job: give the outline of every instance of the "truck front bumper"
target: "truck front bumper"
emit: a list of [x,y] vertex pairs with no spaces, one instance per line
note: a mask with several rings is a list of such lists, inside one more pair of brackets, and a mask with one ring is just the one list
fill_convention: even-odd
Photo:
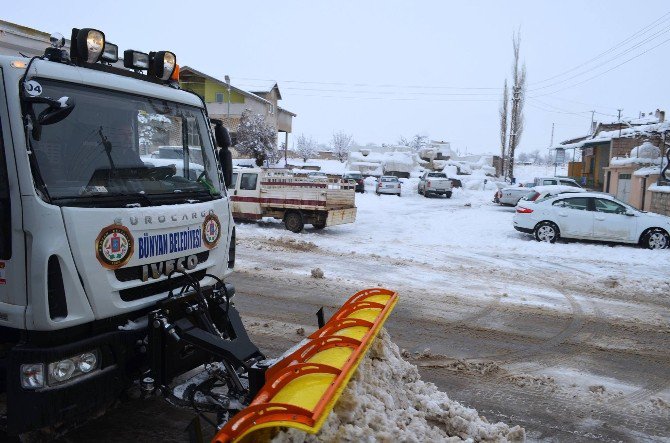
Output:
[[[132,382],[130,375],[131,360],[136,358],[134,352],[136,341],[146,335],[146,331],[119,331],[105,333],[58,346],[36,347],[28,344],[18,345],[10,352],[7,373],[7,432],[11,435],[15,435],[49,426],[58,428],[60,424],[81,422],[93,414],[108,407]],[[89,373],[59,384],[48,385],[48,364],[93,351],[97,351],[98,367]],[[43,364],[44,387],[33,389],[24,388],[21,384],[21,365],[26,364],[39,364]]]

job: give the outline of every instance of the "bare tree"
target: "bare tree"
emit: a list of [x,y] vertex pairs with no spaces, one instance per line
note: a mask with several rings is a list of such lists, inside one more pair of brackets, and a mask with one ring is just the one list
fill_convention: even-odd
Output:
[[424,135],[416,134],[411,140],[408,145],[409,146],[413,149],[413,151],[417,152],[424,147],[428,145],[428,137]]
[[407,140],[404,136],[400,136],[397,141],[397,145],[402,146],[410,146],[410,141]]
[[347,134],[341,131],[333,134],[331,142],[333,152],[336,157],[340,162],[344,162],[348,157],[352,145],[353,139],[352,134]]
[[274,157],[274,153],[277,149],[277,131],[275,127],[267,123],[261,114],[254,114],[251,110],[247,109],[241,114],[239,126],[237,130],[237,143],[235,146],[236,150],[242,154],[254,158],[257,165],[262,166],[266,159]]
[[499,110],[500,122],[500,133],[501,155],[501,168],[500,172],[504,177],[506,169],[507,134],[508,120],[508,106],[509,96],[507,82],[507,78],[505,80],[502,99]]
[[313,158],[316,153],[316,146],[317,144],[314,139],[306,137],[303,133],[296,139],[295,151],[305,163],[309,158]]
[[512,75],[513,85],[511,101],[512,100],[509,142],[508,169],[508,176],[511,180],[514,176],[514,157],[515,151],[520,141],[524,127],[524,120],[523,109],[525,101],[526,83],[526,70],[525,61],[520,67],[520,35],[514,32],[512,41],[513,47],[514,61],[512,67]]

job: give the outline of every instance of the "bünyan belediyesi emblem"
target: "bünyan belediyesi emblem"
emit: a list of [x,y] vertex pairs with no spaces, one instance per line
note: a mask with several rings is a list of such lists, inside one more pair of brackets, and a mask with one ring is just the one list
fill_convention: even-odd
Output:
[[132,256],[134,248],[134,240],[129,230],[125,226],[119,225],[111,225],[102,229],[96,240],[96,255],[99,261],[105,268],[112,269],[117,269],[125,265]]
[[211,213],[206,216],[202,226],[203,232],[203,238],[205,246],[210,249],[216,246],[220,237],[221,233],[221,226],[218,217],[214,214]]

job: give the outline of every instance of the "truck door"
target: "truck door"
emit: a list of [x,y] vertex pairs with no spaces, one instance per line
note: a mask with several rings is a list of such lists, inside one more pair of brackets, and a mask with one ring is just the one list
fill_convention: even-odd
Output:
[[261,218],[260,191],[260,178],[258,172],[247,172],[241,171],[237,173],[235,189],[231,198],[233,209],[233,215],[235,219],[257,220]]
[[21,222],[21,204],[19,196],[18,179],[16,172],[9,122],[8,106],[3,85],[3,74],[0,68],[0,327],[24,328],[24,312],[26,304],[26,288],[23,232]]

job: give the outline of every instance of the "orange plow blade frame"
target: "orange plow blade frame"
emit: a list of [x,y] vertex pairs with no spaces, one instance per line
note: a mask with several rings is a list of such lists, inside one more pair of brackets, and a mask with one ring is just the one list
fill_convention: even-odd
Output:
[[351,297],[324,326],[309,336],[307,342],[268,369],[265,374],[266,382],[249,406],[237,414],[217,433],[212,441],[216,443],[247,441],[262,441],[270,438],[277,428],[292,427],[314,434],[319,430],[397,302],[398,296],[396,292],[380,288],[373,288],[360,291]]

